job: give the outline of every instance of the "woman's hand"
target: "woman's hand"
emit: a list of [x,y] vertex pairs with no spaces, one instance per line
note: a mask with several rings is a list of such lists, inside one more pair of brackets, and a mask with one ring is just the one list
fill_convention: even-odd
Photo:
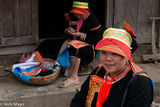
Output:
[[74,35],[72,34],[75,33],[77,31],[71,27],[69,27],[65,29],[65,33],[70,35]]
[[74,32],[76,33],[72,33],[72,36],[80,36],[84,33],[78,32]]
[[66,29],[65,28],[65,33],[73,36],[80,36],[84,34],[80,32],[76,32],[76,30],[71,27],[70,27]]

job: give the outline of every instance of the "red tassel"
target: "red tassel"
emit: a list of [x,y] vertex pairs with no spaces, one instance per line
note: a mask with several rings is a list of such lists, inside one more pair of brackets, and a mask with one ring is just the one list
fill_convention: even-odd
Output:
[[70,21],[70,18],[69,13],[67,13],[64,15],[66,20],[69,21]]
[[126,22],[124,22],[124,29],[134,37],[135,37],[135,34],[131,26]]

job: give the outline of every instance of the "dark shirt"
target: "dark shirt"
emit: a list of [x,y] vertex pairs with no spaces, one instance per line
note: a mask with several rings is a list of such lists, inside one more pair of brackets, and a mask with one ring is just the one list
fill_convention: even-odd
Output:
[[[101,26],[101,25],[97,19],[93,14],[91,14],[84,20],[79,32],[85,33],[87,35],[85,40],[83,41],[92,45],[93,43],[95,47],[96,44],[98,44],[96,43],[102,39],[102,34],[104,30],[102,27],[98,27],[100,26]],[[80,37],[76,38],[79,40],[80,40]],[[94,30],[93,31],[94,28],[98,28]]]
[[[145,76],[139,75],[132,81],[132,82],[128,89],[128,91],[124,105],[124,107],[149,107],[153,100],[153,87],[151,81],[151,79]],[[109,95],[105,101],[102,107],[120,107],[123,97],[124,92],[129,81],[132,78],[133,74],[133,70],[130,70],[126,75],[126,76],[119,81],[113,84],[112,85],[110,90]],[[78,92],[72,100],[71,105],[70,107],[85,107],[86,98],[88,93],[90,76],[89,76],[85,82],[83,84],[79,93]],[[92,107],[94,107],[96,106],[96,102],[98,94],[99,93],[95,93],[94,98],[91,104]],[[101,68],[97,75],[103,78],[105,74],[105,72],[104,68]],[[94,75],[97,70],[97,67],[96,70],[95,68],[91,74],[92,75]]]

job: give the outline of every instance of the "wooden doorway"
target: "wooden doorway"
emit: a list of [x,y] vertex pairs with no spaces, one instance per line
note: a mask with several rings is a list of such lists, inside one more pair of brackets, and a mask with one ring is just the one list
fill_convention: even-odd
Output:
[[[69,11],[72,6],[72,0],[61,0],[55,1],[55,3],[52,1],[39,0],[38,2],[39,12],[39,37],[40,39],[47,38],[58,38],[56,39],[63,38],[64,36],[64,13],[68,11]],[[91,9],[102,25],[104,25],[105,7],[105,0],[100,1],[96,0],[91,0],[92,4],[92,8]]]
[[0,27],[0,47],[4,47],[13,46],[30,44],[37,43],[38,41],[38,32],[37,9],[37,0],[0,0],[0,22],[1,20]]

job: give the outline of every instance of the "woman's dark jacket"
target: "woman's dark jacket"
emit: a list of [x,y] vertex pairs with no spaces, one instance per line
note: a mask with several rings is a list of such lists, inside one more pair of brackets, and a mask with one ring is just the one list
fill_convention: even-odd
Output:
[[[138,75],[132,82],[128,89],[128,91],[124,105],[124,107],[149,107],[153,100],[153,85],[150,78],[146,77],[147,76]],[[133,72],[131,69],[126,75],[126,76],[119,81],[113,84],[112,84],[109,95],[105,101],[102,107],[120,107],[124,93],[124,92],[129,81],[132,77],[133,76]],[[87,79],[83,84],[81,87],[81,88],[80,92],[76,94],[74,98],[72,99],[71,106],[69,107],[85,107],[86,98],[88,93],[90,76],[95,74],[95,73],[97,70],[97,68],[93,70],[93,71]],[[106,72],[105,72],[104,68],[101,68],[97,75],[103,78]],[[94,98],[91,105],[94,107],[96,106],[96,98],[97,100],[98,93],[95,93]]]

